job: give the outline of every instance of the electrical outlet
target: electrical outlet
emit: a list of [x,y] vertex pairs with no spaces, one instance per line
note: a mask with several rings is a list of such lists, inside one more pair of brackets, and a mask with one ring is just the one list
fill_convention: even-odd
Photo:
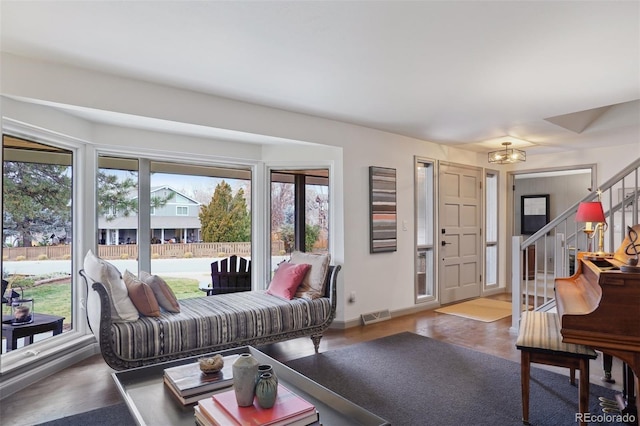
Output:
[[354,291],[352,291],[349,296],[348,301],[350,303],[355,303],[356,299],[356,292]]

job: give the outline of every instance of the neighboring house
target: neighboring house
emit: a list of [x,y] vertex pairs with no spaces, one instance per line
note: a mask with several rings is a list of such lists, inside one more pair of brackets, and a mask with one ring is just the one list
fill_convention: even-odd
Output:
[[[151,188],[151,198],[169,199],[163,206],[151,209],[151,231],[152,243],[196,242],[201,240],[200,235],[201,226],[199,217],[200,203],[168,186]],[[125,216],[116,213],[115,217],[109,220],[104,216],[100,216],[98,222],[100,239],[99,243],[104,245],[133,244],[138,243],[138,217],[135,212]]]

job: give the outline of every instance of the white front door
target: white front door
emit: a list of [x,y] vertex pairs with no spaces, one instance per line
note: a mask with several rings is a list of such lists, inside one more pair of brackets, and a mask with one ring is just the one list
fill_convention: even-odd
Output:
[[439,283],[441,302],[444,304],[480,296],[481,290],[482,259],[481,252],[481,192],[482,170],[448,163],[440,163],[439,182],[439,240],[440,268]]

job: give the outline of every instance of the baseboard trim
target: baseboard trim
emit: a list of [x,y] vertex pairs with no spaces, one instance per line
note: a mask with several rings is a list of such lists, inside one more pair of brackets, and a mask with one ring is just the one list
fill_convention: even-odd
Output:
[[495,295],[499,294],[506,293],[506,288],[502,287],[498,287],[498,288],[487,289],[482,292],[482,297],[492,296]]
[[2,374],[2,380],[0,384],[0,400],[5,398],[49,376],[75,364],[100,352],[93,336],[88,336],[87,341],[65,352],[56,354],[28,365],[27,368],[22,368],[6,373]]

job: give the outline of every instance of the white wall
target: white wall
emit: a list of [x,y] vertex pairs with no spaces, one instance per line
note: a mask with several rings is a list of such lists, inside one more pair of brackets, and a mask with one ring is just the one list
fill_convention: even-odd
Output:
[[[157,153],[172,155],[220,155],[233,162],[241,158],[251,161],[262,161],[267,165],[290,161],[323,162],[332,166],[332,181],[336,189],[332,195],[333,261],[343,265],[339,286],[339,302],[337,324],[355,323],[361,314],[381,310],[402,311],[414,308],[413,156],[486,167],[486,155],[458,149],[354,125],[152,84],[3,54],[2,61],[2,95],[18,97],[25,102],[3,100],[3,116],[23,120],[90,141],[104,147],[121,147],[132,144]],[[369,254],[368,169],[369,165],[397,168],[398,251],[389,253]],[[193,138],[101,125],[91,125],[85,121],[69,117],[47,106],[52,103],[91,108],[197,125],[220,130],[220,135],[232,134],[234,138],[258,141],[262,138],[270,144],[254,145],[213,138]],[[637,158],[640,153],[640,144],[582,152],[578,155],[531,155],[521,169],[538,169],[558,165],[597,163],[599,171],[598,182],[611,176],[632,157]],[[508,231],[505,220],[500,231],[500,279],[504,286]],[[500,197],[502,214],[511,214],[505,196]],[[500,168],[503,193],[507,191],[505,169]],[[351,291],[356,291],[356,304],[347,304],[346,300]],[[29,105],[32,101],[45,105],[37,108]],[[406,231],[402,230],[404,220],[408,225]]]

